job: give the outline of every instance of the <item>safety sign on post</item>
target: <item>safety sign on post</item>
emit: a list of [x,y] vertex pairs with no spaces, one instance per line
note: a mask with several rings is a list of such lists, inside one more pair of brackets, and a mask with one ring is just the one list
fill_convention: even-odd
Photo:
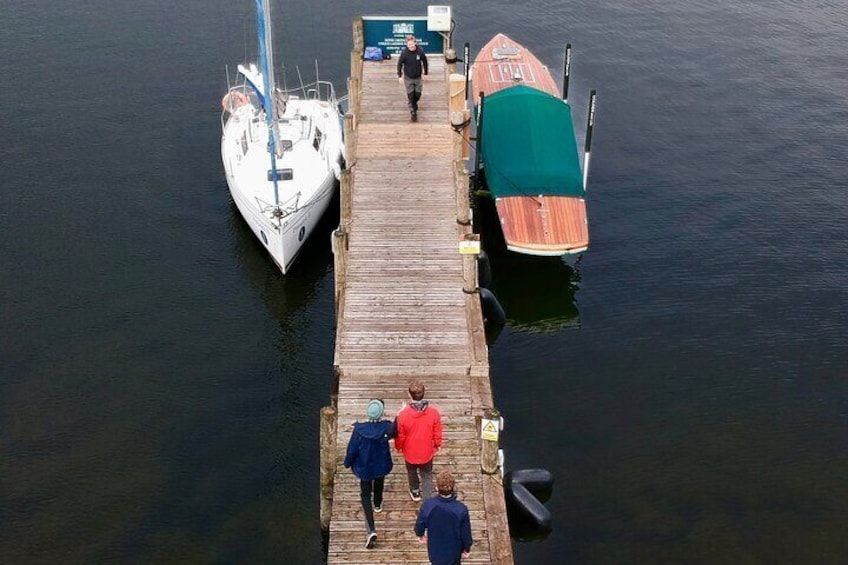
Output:
[[480,235],[471,233],[470,234],[466,234],[459,240],[459,253],[465,255],[479,255],[481,248]]
[[489,419],[483,418],[481,421],[481,438],[484,440],[497,442],[499,435],[499,419]]

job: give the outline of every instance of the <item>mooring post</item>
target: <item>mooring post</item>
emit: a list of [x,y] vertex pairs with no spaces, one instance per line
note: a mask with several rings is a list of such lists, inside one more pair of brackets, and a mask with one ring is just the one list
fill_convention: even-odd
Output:
[[567,104],[568,100],[568,96],[570,76],[571,67],[572,47],[570,43],[568,43],[565,48],[564,69],[562,92],[563,99]]
[[364,52],[364,21],[362,16],[357,16],[353,18],[352,25],[352,34],[354,51]]
[[352,113],[359,113],[360,86],[361,80],[361,64],[362,52],[351,51],[351,74],[349,82],[349,90],[348,94],[349,100],[348,107],[348,111]]
[[[477,260],[479,251],[480,239],[479,234],[475,234],[471,232],[469,226],[468,232],[463,235],[464,245],[468,245],[469,249],[462,251],[463,292],[466,294],[477,294],[479,290],[478,285]],[[472,250],[472,246],[476,248],[476,251]]]
[[595,120],[596,102],[596,90],[590,90],[589,101],[589,107],[587,121],[586,133],[584,151],[583,174],[583,185],[584,191],[587,190],[588,174],[590,161],[592,134]]
[[470,65],[469,61],[470,57],[470,44],[466,42],[464,45],[463,54],[463,64],[464,74],[465,88],[465,92],[466,102],[468,99],[469,91],[470,69]]
[[474,186],[475,190],[481,189],[482,185],[480,181],[481,148],[481,144],[483,127],[483,117],[485,97],[485,93],[480,91],[476,117],[477,123],[474,172]]
[[339,226],[332,234],[331,246],[334,257],[335,294],[334,299],[336,320],[339,321],[342,315],[344,291],[346,283],[346,263],[347,257],[348,235],[343,226]]
[[354,113],[348,112],[344,117],[345,159],[345,168],[342,172],[340,182],[340,225],[346,229],[350,225],[352,210],[352,189],[351,168],[355,162],[356,143],[354,129]]
[[453,156],[454,160],[463,159],[463,154],[467,154],[466,146],[469,135],[469,126],[466,115],[465,83],[463,75],[454,73],[449,75],[448,81],[449,105],[449,113],[452,129],[454,130],[453,143]]
[[327,532],[329,529],[332,513],[334,478],[336,463],[336,410],[331,407],[323,407],[320,416],[320,521],[322,531]]
[[449,48],[445,50],[446,71],[448,74],[448,76],[456,72],[456,65],[458,60],[457,57],[456,52],[453,48]]
[[500,425],[500,415],[499,411],[493,408],[488,408],[484,411],[480,426],[481,442],[481,469],[484,474],[492,475],[498,472],[499,466],[499,456],[498,452]]
[[471,221],[470,204],[468,175],[465,169],[465,165],[464,161],[460,160],[454,163],[455,167],[454,172],[455,180],[457,224],[464,226],[471,226]]

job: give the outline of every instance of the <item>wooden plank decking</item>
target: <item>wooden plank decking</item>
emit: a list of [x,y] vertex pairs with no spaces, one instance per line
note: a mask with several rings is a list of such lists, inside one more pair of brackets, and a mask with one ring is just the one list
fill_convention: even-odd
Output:
[[396,61],[353,63],[362,66],[352,143],[356,155],[348,154],[349,184],[349,218],[345,212],[344,194],[341,231],[346,239],[345,250],[337,250],[337,327],[335,361],[338,389],[336,398],[335,469],[327,562],[331,564],[402,563],[428,563],[426,547],[418,543],[412,529],[420,505],[409,499],[402,455],[394,453],[395,468],[386,481],[383,512],[375,515],[378,538],[375,549],[365,549],[366,526],[359,498],[359,480],[341,465],[354,421],[363,420],[366,405],[371,398],[384,398],[390,419],[406,398],[407,383],[415,377],[425,383],[428,399],[441,411],[446,441],[434,461],[434,473],[449,467],[456,475],[459,498],[469,506],[474,543],[468,563],[513,563],[500,476],[481,473],[478,420],[485,407],[493,407],[478,294],[463,293],[463,258],[458,252],[458,239],[471,228],[457,223],[457,178],[453,144],[455,134],[449,124],[448,83],[444,59],[432,54],[417,123],[410,123],[405,94],[396,77]]

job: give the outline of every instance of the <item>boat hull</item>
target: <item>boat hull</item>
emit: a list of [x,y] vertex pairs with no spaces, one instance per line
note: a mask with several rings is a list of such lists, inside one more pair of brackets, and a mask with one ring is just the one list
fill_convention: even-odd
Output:
[[523,84],[558,97],[562,95],[548,68],[531,52],[522,45],[503,34],[496,34],[481,50],[473,62],[472,73],[475,96],[482,92],[488,95],[517,84]]
[[[567,112],[568,144],[566,155],[575,164],[568,180],[573,185],[570,190],[560,186],[546,186],[550,191],[542,190],[531,176],[534,171],[545,168],[549,162],[534,161],[534,156],[518,156],[518,150],[506,149],[495,158],[487,152],[486,141],[493,138],[492,130],[486,130],[486,104],[484,100],[482,129],[483,159],[490,190],[493,194],[505,241],[508,249],[515,252],[533,255],[557,256],[582,253],[588,249],[589,241],[588,218],[582,183],[575,180],[579,171],[570,116],[570,107],[560,99],[560,92],[548,68],[526,48],[503,34],[498,34],[481,49],[473,64],[472,77],[475,95],[482,93],[487,97],[500,93],[494,99],[520,90],[512,88],[519,85],[541,91],[554,98],[549,104],[562,105],[562,111]],[[515,146],[525,143],[531,147],[539,141],[528,138],[533,135],[532,131],[543,125],[533,120],[534,112],[530,111],[527,115],[529,133],[522,137],[519,125],[513,121],[505,131],[496,134]],[[522,120],[516,112],[515,121]],[[510,113],[516,109],[510,106]]]
[[261,213],[255,203],[246,198],[245,191],[241,190],[229,176],[227,180],[231,196],[243,219],[257,238],[263,245],[282,274],[286,274],[299,254],[303,245],[328,208],[334,194],[337,182],[333,175],[328,175],[311,201],[278,223]]
[[589,238],[585,199],[580,198],[552,196],[529,197],[525,196],[496,198],[495,202],[507,248],[512,251],[531,255],[552,256],[581,253],[588,249]]
[[269,179],[271,160],[267,151],[268,133],[258,107],[252,103],[236,109],[224,126],[221,144],[221,152],[229,191],[242,217],[283,274],[287,273],[308,238],[329,206],[337,186],[342,162],[341,126],[334,105],[316,100],[291,100],[280,123],[281,142],[285,148],[276,161],[278,176],[277,188]]

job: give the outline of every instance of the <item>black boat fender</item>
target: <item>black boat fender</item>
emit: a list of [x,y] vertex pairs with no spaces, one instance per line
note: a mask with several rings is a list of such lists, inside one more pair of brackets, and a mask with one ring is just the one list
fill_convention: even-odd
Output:
[[504,483],[507,487],[513,484],[520,484],[529,490],[540,502],[545,503],[550,499],[553,490],[554,478],[551,472],[545,469],[537,468],[532,469],[520,469],[507,472],[504,477]]
[[481,250],[478,255],[478,286],[484,288],[491,288],[492,274],[491,264],[487,253]]
[[501,327],[505,322],[506,318],[504,309],[498,301],[494,294],[488,288],[481,288],[479,289],[482,308],[482,312],[484,320],[487,324],[494,324]]
[[513,482],[508,486],[505,484],[507,494],[506,499],[508,512],[513,515],[509,517],[511,523],[515,518],[526,522],[539,534],[546,534],[551,532],[552,528],[552,517],[550,511],[522,484]]

